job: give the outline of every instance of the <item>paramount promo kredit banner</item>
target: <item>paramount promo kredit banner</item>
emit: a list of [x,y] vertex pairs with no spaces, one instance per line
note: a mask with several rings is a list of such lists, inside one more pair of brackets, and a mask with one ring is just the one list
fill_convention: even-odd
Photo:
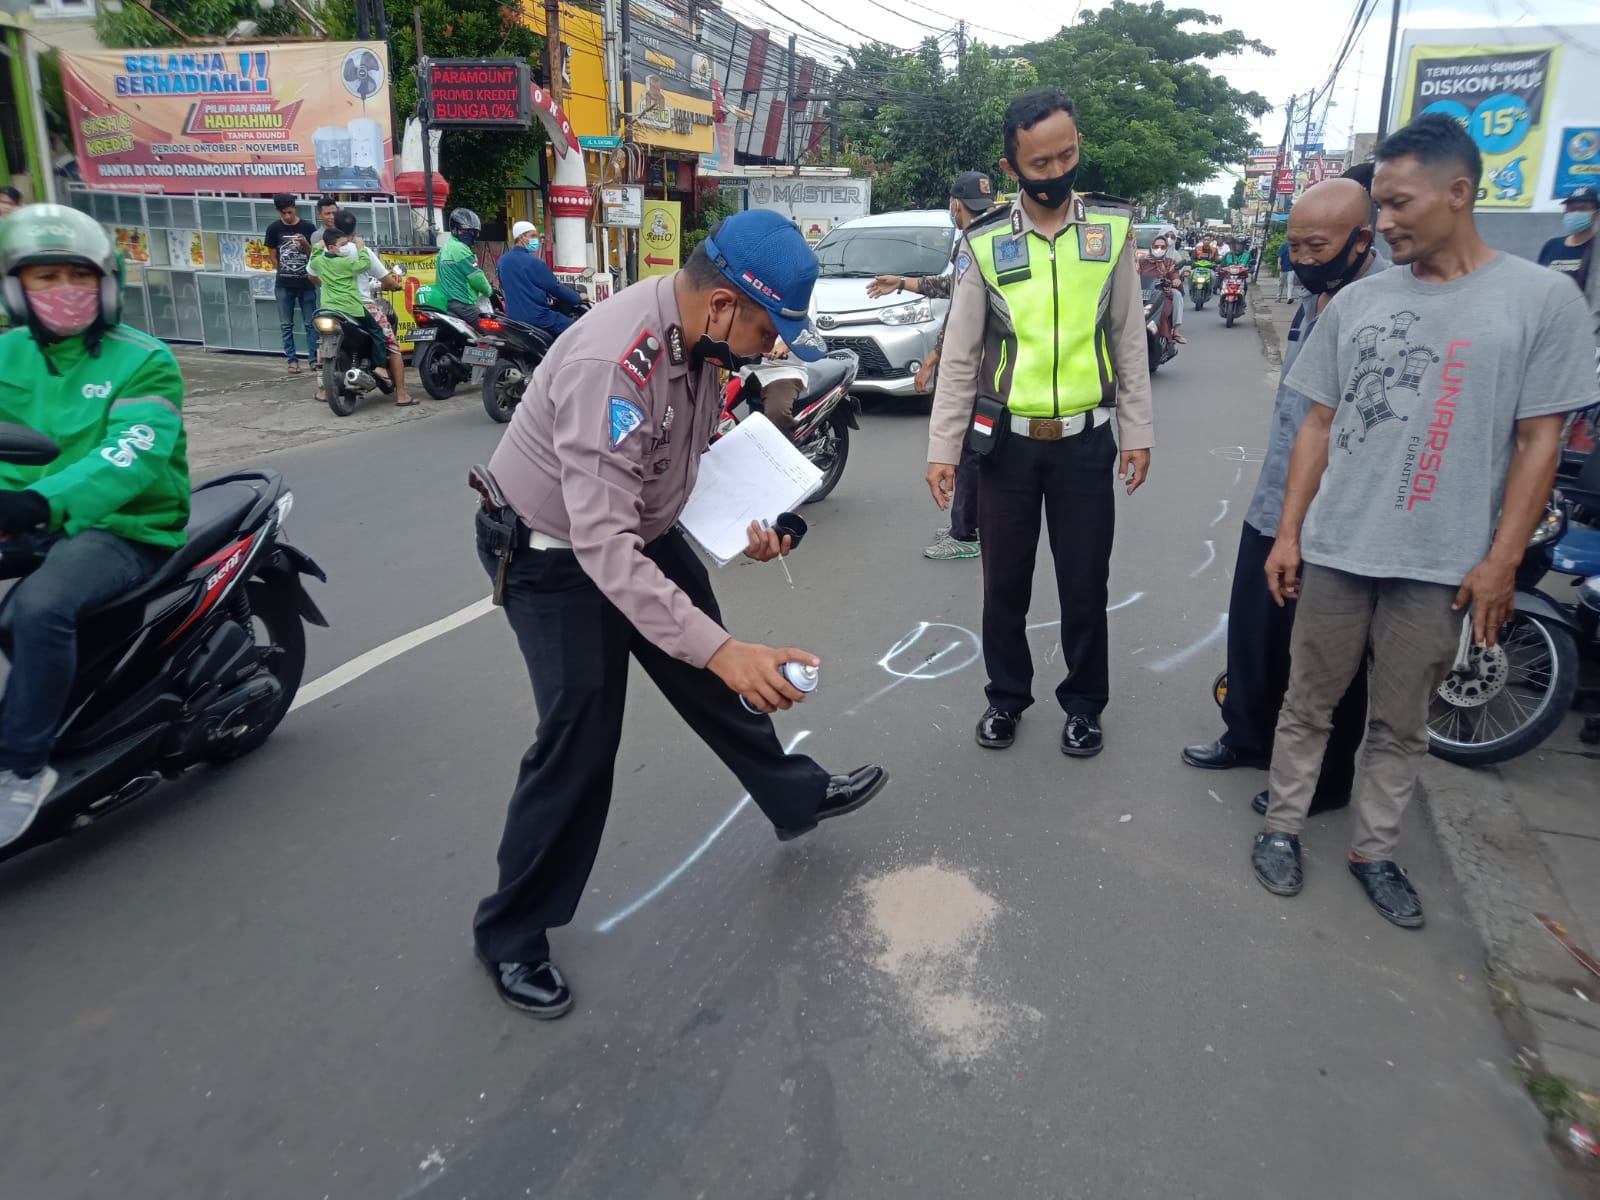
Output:
[[394,184],[387,46],[382,43],[327,42],[172,50],[97,51],[61,55],[64,87],[82,181],[90,186],[181,193],[226,190],[260,195],[278,192],[392,192]]

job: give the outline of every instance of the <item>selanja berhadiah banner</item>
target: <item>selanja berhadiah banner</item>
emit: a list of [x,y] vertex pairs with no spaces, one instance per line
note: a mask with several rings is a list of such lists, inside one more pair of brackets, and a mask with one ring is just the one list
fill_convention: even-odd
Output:
[[382,43],[323,42],[298,44],[129,51],[99,51],[62,55],[63,79],[82,181],[91,186],[183,193],[229,191],[254,194],[325,192],[392,192],[394,184],[387,46]]

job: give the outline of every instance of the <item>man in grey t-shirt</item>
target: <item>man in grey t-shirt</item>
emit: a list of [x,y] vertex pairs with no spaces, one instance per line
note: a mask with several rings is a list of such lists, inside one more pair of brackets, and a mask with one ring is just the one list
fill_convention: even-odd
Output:
[[1280,895],[1298,894],[1303,880],[1299,841],[1328,736],[1332,711],[1370,651],[1368,732],[1349,867],[1385,919],[1408,929],[1424,923],[1420,900],[1393,856],[1427,742],[1428,699],[1453,662],[1461,632],[1460,611],[1471,605],[1474,638],[1490,647],[1514,609],[1514,573],[1551,492],[1564,413],[1594,402],[1596,390],[1583,299],[1562,278],[1491,249],[1476,233],[1473,211],[1482,158],[1467,132],[1450,117],[1430,113],[1394,134],[1379,147],[1373,193],[1397,268],[1366,278],[1334,298],[1286,382],[1314,402],[1296,438],[1277,539],[1264,569],[1275,600],[1297,599],[1290,679],[1274,740],[1266,828],[1256,835],[1251,863],[1262,886]]
[[[1263,568],[1275,540],[1296,434],[1314,402],[1287,383],[1291,369],[1319,323],[1319,317],[1340,290],[1390,265],[1372,253],[1373,223],[1368,193],[1357,182],[1334,178],[1309,188],[1290,213],[1288,245],[1294,270],[1308,292],[1292,321],[1262,471],[1242,527],[1230,599],[1227,644],[1227,693],[1221,710],[1226,730],[1214,743],[1185,747],[1181,757],[1190,766],[1213,770],[1267,766],[1289,677],[1294,605],[1276,606],[1267,588]],[[1332,729],[1309,813],[1346,806],[1353,788],[1357,753],[1365,734],[1367,701],[1365,672],[1357,671],[1332,717]],[[1266,812],[1267,793],[1263,790],[1254,801],[1257,812]]]

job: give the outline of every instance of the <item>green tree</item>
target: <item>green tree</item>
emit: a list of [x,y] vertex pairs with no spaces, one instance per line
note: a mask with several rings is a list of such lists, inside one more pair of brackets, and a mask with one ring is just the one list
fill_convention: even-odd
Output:
[[1245,183],[1242,179],[1236,181],[1228,205],[1231,210],[1239,210],[1245,207],[1246,199],[1246,190]]
[[[444,131],[436,169],[451,186],[449,205],[470,207],[484,217],[497,220],[505,211],[505,191],[546,141],[542,124],[535,118],[529,130]],[[472,57],[506,57],[527,59],[537,71],[544,39],[517,20],[514,9],[496,0],[420,0],[424,49],[431,58]],[[391,25],[389,43],[390,66],[398,113],[402,123],[414,115],[417,107],[416,44],[410,21]],[[354,6],[324,9],[330,38],[346,39],[354,37]]]
[[1199,220],[1225,219],[1225,206],[1223,198],[1216,194],[1206,194],[1199,197],[1196,214]]
[[[310,32],[297,11],[286,4],[262,11],[255,0],[147,0],[148,7],[191,38],[219,38],[229,35],[240,22],[248,21],[257,25],[258,37],[269,38]],[[114,13],[101,4],[95,19],[95,34],[104,45],[113,48],[179,47],[182,38],[143,7],[129,4]]]

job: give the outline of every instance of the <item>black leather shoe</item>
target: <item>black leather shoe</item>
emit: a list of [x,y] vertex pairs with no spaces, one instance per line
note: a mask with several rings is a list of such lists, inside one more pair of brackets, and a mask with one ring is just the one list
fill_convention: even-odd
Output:
[[1003,749],[1013,745],[1019,717],[990,706],[981,717],[976,729],[976,738],[979,745],[986,748]]
[[[1351,797],[1347,794],[1338,800],[1330,801],[1315,796],[1308,812],[1308,817],[1348,807]],[[1266,816],[1270,792],[1264,790],[1255,796],[1252,802],[1253,811],[1260,816]]]
[[802,828],[778,828],[774,831],[779,841],[793,840],[815,829],[817,822],[848,814],[861,808],[880,792],[888,780],[887,772],[881,767],[869,764],[846,775],[831,777],[825,796],[816,813],[816,821]]
[[573,1006],[573,995],[562,974],[549,960],[530,963],[491,963],[478,954],[479,959],[488,971],[502,1000],[510,1006],[539,1019],[554,1019],[565,1015]]
[[1361,883],[1370,901],[1387,920],[1403,928],[1419,928],[1425,923],[1420,900],[1405,873],[1394,861],[1359,862],[1348,860],[1349,870]]
[[1182,752],[1182,760],[1190,766],[1211,770],[1224,770],[1242,767],[1265,769],[1269,766],[1269,759],[1257,756],[1240,754],[1219,740],[1209,744],[1186,747]]
[[1261,831],[1255,837],[1251,861],[1257,880],[1268,890],[1280,896],[1295,896],[1301,891],[1303,884],[1303,873],[1299,840],[1297,836],[1279,832]]
[[1097,717],[1080,714],[1072,714],[1067,717],[1061,737],[1061,749],[1064,755],[1086,758],[1096,756],[1103,748],[1103,737],[1100,725]]

